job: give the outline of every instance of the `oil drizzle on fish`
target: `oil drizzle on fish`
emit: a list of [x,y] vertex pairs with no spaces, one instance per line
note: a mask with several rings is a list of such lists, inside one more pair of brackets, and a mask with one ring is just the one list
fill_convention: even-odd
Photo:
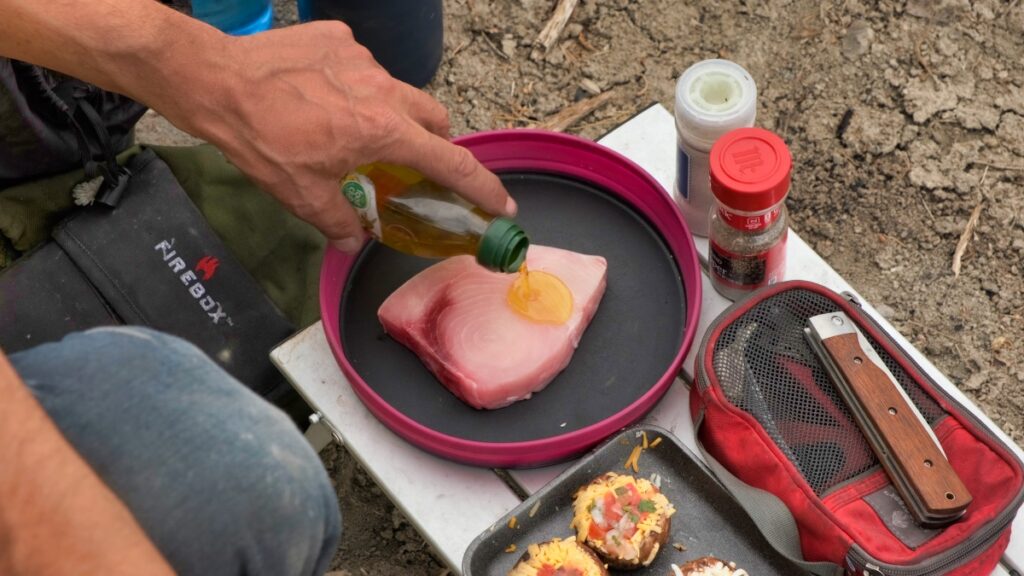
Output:
[[514,311],[531,320],[542,323],[562,324],[568,321],[571,316],[573,308],[573,297],[566,285],[557,277],[544,271],[529,271],[525,263],[520,267],[518,276],[513,282],[508,292],[507,301]]

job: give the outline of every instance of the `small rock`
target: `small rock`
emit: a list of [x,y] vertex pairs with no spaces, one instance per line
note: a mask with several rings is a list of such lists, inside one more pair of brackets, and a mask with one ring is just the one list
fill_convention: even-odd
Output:
[[992,340],[991,345],[992,350],[998,352],[1010,346],[1010,340],[1005,336],[998,336]]
[[999,294],[1000,290],[999,286],[991,279],[986,279],[982,281],[981,286],[984,291],[991,296]]
[[601,89],[596,82],[588,78],[583,78],[579,84],[581,89],[595,96],[600,94],[602,90]]
[[510,35],[506,35],[502,38],[501,45],[501,50],[504,54],[510,58],[514,58],[515,54],[516,47],[518,43],[515,38]]
[[884,303],[880,303],[875,306],[876,311],[884,318],[887,320],[891,320],[895,318],[896,312],[892,307]]
[[867,21],[863,20],[856,20],[849,27],[846,34],[842,40],[841,47],[841,51],[846,58],[853,60],[868,52],[871,46],[874,36],[874,32]]

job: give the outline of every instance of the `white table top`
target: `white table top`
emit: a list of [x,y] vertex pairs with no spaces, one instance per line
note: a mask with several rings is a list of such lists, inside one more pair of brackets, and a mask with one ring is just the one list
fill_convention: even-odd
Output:
[[[472,541],[483,531],[495,528],[494,523],[521,501],[512,489],[493,470],[460,465],[435,457],[407,443],[376,420],[361,403],[338,368],[324,335],[321,322],[296,334],[272,352],[271,358],[361,464],[429,542],[455,574],[461,575],[463,555]],[[661,105],[654,105],[598,141],[626,156],[648,171],[667,190],[672,190],[675,173],[675,132],[673,116]],[[786,280],[799,279],[814,281],[838,292],[848,292],[858,297],[866,310],[945,389],[974,413],[1023,459],[1024,452],[1004,434],[933,365],[862,298],[792,230],[787,245]],[[694,358],[701,339],[708,326],[731,302],[714,291],[705,273],[703,281],[701,316],[696,338],[683,365],[683,374],[644,421],[669,429],[698,455],[688,409],[688,383],[693,377]],[[1009,568],[1024,573],[1024,512],[1014,521],[1013,532],[1003,563],[992,575],[1010,575]],[[529,494],[541,488],[569,464],[508,473],[521,490]],[[707,240],[696,238],[701,263],[706,263]]]

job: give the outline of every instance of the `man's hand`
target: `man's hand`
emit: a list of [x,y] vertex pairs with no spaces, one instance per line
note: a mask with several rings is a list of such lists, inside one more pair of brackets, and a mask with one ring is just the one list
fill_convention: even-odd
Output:
[[517,208],[496,176],[485,169],[468,151],[447,141],[448,122],[446,110],[429,95],[389,76],[340,22],[316,22],[245,37],[232,37],[153,1],[127,0],[48,0],[44,2],[0,1],[0,54],[57,70],[145,103],[183,130],[217,145],[236,166],[300,217],[313,224],[340,249],[354,251],[364,237],[355,213],[340,192],[340,180],[353,169],[368,162],[381,161],[407,166],[448,187],[486,211],[511,216]]
[[[516,208],[496,176],[481,166],[467,150],[447,142],[449,125],[446,109],[427,94],[391,77],[372,57],[368,50],[356,43],[349,28],[340,22],[315,22],[247,37],[227,39],[225,52],[216,55],[216,76],[201,73],[190,87],[154,101],[154,107],[181,128],[216,144],[234,164],[299,216],[317,226],[338,248],[352,252],[360,246],[363,236],[358,217],[340,192],[340,179],[357,166],[378,160],[414,168],[434,181],[449,186],[490,213],[513,215]],[[184,96],[196,92],[199,101]]]

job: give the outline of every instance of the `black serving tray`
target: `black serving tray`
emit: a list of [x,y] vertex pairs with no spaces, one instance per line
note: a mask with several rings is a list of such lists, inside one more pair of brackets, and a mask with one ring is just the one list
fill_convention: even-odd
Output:
[[[577,488],[607,472],[629,473],[649,479],[654,475],[660,476],[661,490],[676,508],[668,543],[649,567],[627,572],[611,570],[612,574],[643,576],[671,576],[671,563],[681,564],[708,555],[732,562],[754,576],[793,576],[806,574],[772,549],[746,513],[703,464],[672,434],[660,427],[644,425],[625,430],[594,450],[516,507],[470,544],[463,561],[463,576],[506,576],[530,544],[542,542],[555,537],[574,538],[574,532],[570,527],[572,516],[572,497]],[[642,444],[644,432],[650,444],[661,438],[660,443],[644,451],[639,459],[639,473],[623,468],[635,446]],[[512,517],[517,518],[513,528],[508,527]],[[684,551],[677,550],[675,543],[685,547]]]

